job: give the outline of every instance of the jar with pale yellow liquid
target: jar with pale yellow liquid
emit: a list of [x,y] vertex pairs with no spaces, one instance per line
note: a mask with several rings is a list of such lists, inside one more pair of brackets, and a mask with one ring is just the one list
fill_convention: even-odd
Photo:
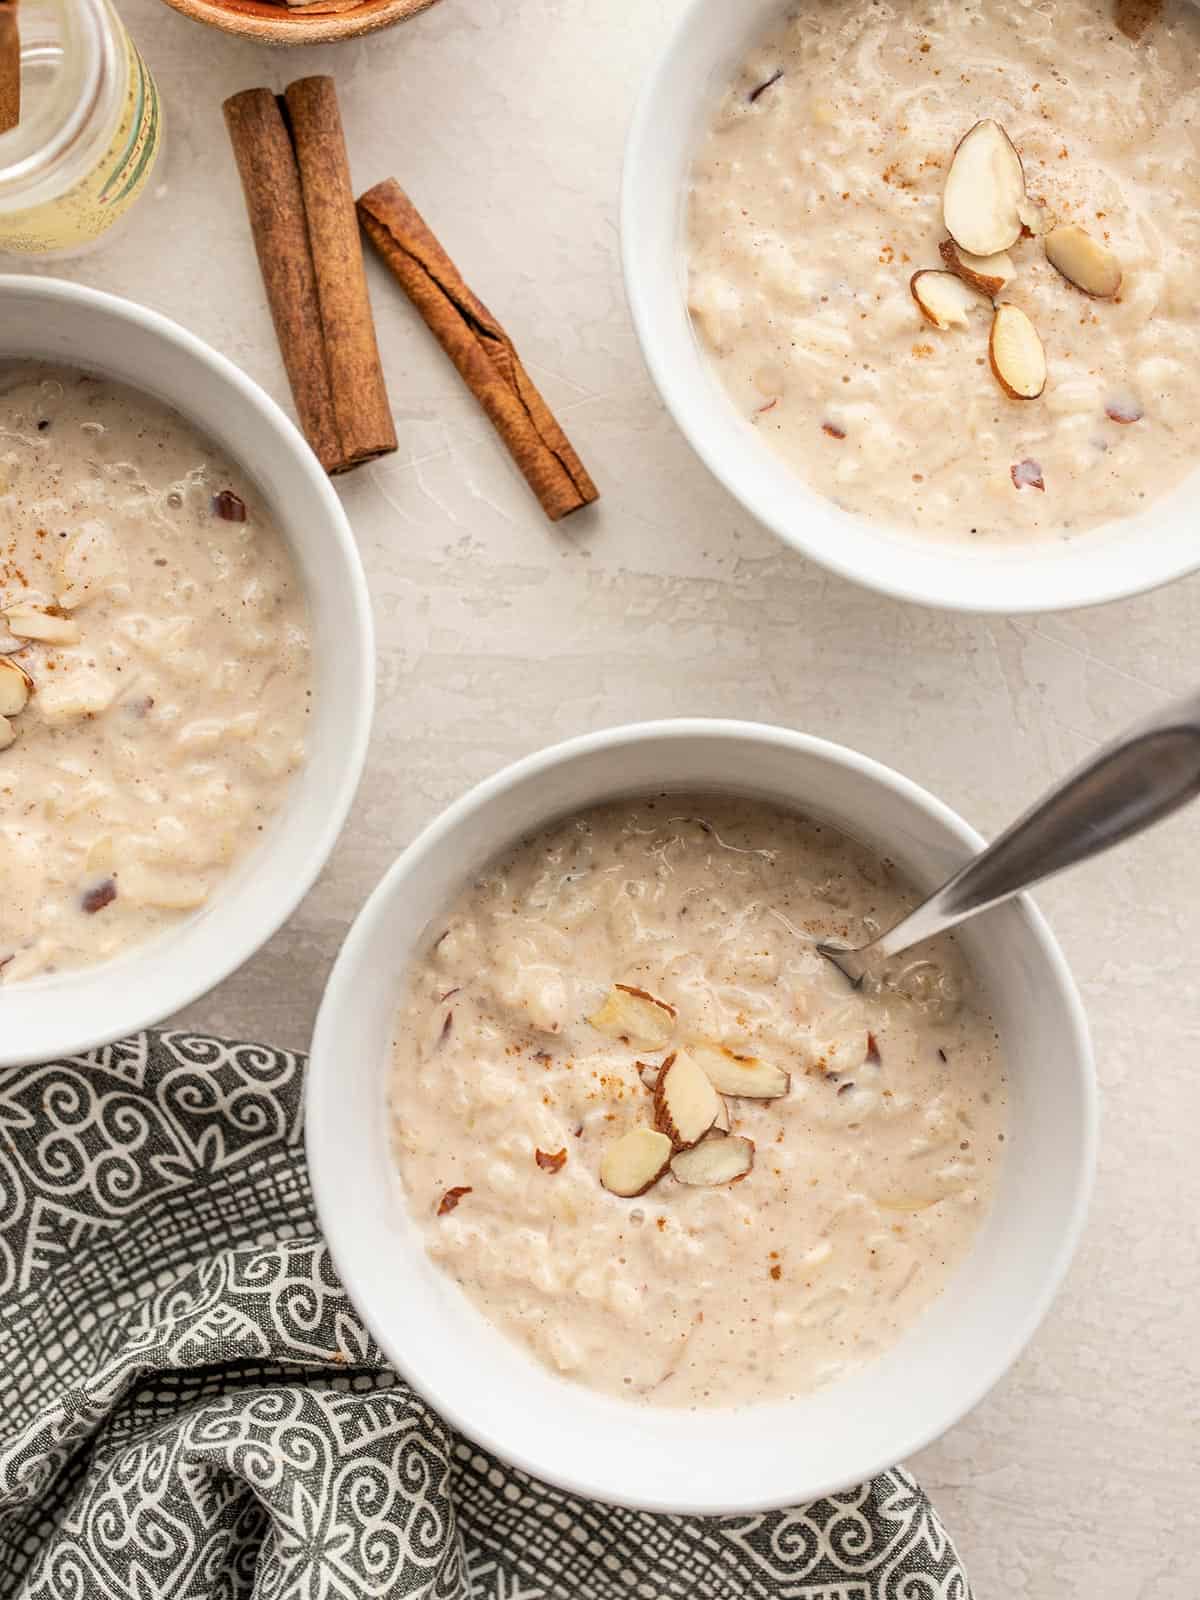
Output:
[[43,259],[78,254],[99,240],[146,191],[162,147],[162,118],[155,82],[109,0],[22,0],[18,13],[21,42],[21,117],[16,127],[0,135],[0,253]]

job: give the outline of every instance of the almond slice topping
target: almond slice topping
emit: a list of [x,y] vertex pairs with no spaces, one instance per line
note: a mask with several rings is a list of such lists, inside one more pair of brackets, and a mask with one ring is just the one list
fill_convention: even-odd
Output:
[[4,715],[0,715],[0,751],[7,749],[15,742],[16,733],[11,724]]
[[745,1177],[753,1167],[755,1151],[754,1141],[740,1135],[732,1135],[725,1138],[709,1140],[676,1154],[670,1164],[672,1175],[680,1182],[690,1186],[713,1186],[733,1183]]
[[738,1054],[721,1045],[703,1042],[692,1047],[690,1052],[713,1086],[720,1094],[734,1097],[757,1099],[775,1099],[787,1094],[790,1087],[790,1076],[779,1067],[757,1056]]
[[646,1192],[666,1170],[671,1158],[671,1141],[664,1134],[647,1127],[635,1127],[609,1145],[602,1156],[599,1173],[602,1187],[623,1198],[634,1198]]
[[643,1086],[653,1094],[656,1087],[658,1078],[662,1069],[662,1064],[658,1065],[638,1061],[636,1065]]
[[721,1108],[720,1099],[707,1075],[690,1054],[681,1051],[665,1064],[659,1076],[654,1094],[655,1122],[659,1130],[667,1136],[676,1149],[683,1149],[695,1144],[713,1127]]
[[709,1137],[727,1135],[731,1130],[731,1119],[728,1105],[724,1098],[720,1098],[720,1109],[709,1133]]
[[11,658],[0,656],[0,715],[11,716],[19,714],[26,706],[32,686],[32,681],[22,667]]
[[1045,388],[1047,372],[1044,349],[1035,327],[1025,312],[1011,303],[1001,302],[996,305],[989,342],[989,353],[992,369],[1000,385],[1011,398],[1028,400],[1038,398]]
[[970,311],[978,304],[978,298],[973,289],[954,272],[937,269],[925,269],[914,273],[910,281],[910,288],[913,298],[926,321],[942,331],[955,327],[968,327]]
[[1122,272],[1116,256],[1076,224],[1067,224],[1053,228],[1044,238],[1045,254],[1052,266],[1071,284],[1093,298],[1111,298],[1118,292],[1122,281]]
[[1018,214],[1022,227],[1022,233],[1034,237],[1039,237],[1048,233],[1055,226],[1057,218],[1045,202],[1026,196],[1018,205]]
[[1025,179],[1020,157],[1003,127],[991,118],[975,123],[957,146],[948,172],[943,197],[944,225],[954,241],[971,254],[984,257],[1008,250],[1020,236],[1022,224],[1018,208],[1025,199]]
[[947,268],[975,289],[993,299],[1015,275],[1015,269],[1011,256],[1005,252],[984,256],[978,256],[962,249],[951,237],[941,241],[939,251]]
[[621,1040],[638,1049],[660,1049],[667,1045],[673,1031],[676,1013],[673,1007],[639,988],[617,983],[610,991],[601,1008],[586,1020],[601,1033]]
[[19,638],[57,645],[70,645],[78,642],[80,634],[78,625],[68,617],[56,614],[50,610],[27,604],[19,603],[6,609],[3,614],[3,619],[11,633]]

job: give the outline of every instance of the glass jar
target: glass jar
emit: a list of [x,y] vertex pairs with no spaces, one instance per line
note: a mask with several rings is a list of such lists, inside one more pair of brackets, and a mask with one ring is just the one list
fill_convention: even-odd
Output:
[[19,12],[21,43],[21,121],[0,137],[0,252],[44,259],[75,254],[95,243],[133,204],[145,190],[161,149],[162,121],[155,83],[109,0],[22,0]]

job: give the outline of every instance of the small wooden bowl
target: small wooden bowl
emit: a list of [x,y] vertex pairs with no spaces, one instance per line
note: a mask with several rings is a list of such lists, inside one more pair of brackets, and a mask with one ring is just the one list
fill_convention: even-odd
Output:
[[437,0],[363,0],[341,12],[310,14],[264,0],[166,0],[167,4],[193,20],[212,25],[237,36],[280,45],[299,45],[325,43],[359,36],[403,21],[434,4]]

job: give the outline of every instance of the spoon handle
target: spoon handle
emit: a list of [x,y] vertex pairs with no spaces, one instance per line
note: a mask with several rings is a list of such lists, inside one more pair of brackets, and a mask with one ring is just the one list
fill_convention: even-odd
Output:
[[1061,782],[907,917],[868,947],[874,959],[890,957],[1065,869],[1093,857],[1160,821],[1200,793],[1200,695],[1191,695],[1144,720],[1099,751]]

